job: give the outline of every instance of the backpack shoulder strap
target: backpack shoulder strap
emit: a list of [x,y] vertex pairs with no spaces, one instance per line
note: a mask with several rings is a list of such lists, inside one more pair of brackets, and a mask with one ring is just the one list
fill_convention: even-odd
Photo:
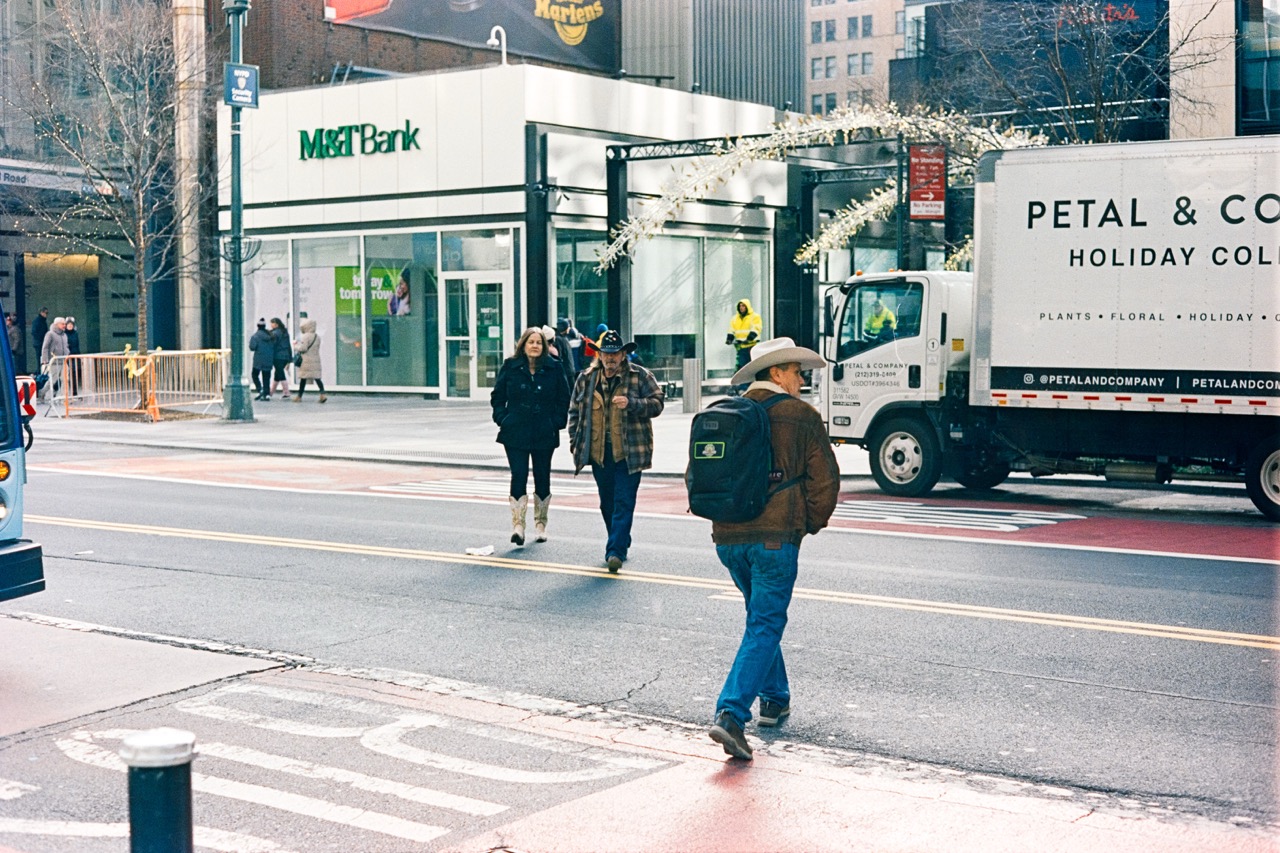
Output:
[[[802,473],[797,476],[778,484],[778,485],[769,489],[766,495],[770,498],[779,493],[787,489],[797,485],[807,479],[807,474]],[[775,392],[772,396],[761,402],[760,404],[766,411],[786,399],[791,398],[789,394]]]

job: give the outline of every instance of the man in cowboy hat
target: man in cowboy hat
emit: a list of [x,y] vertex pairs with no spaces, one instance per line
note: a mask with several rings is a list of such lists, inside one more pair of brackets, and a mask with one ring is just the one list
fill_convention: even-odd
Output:
[[752,719],[751,706],[759,698],[758,725],[775,727],[790,714],[790,692],[780,644],[798,568],[798,556],[801,539],[824,528],[835,508],[839,490],[839,469],[819,413],[799,398],[803,381],[801,370],[826,366],[822,356],[783,337],[761,342],[753,348],[751,360],[732,377],[732,384],[750,383],[744,396],[762,403],[778,393],[791,396],[768,409],[774,469],[770,482],[785,483],[799,477],[799,485],[774,491],[760,516],[742,523],[713,522],[712,533],[718,556],[746,601],[746,630],[716,705],[716,718],[709,735],[731,756],[749,760],[753,755],[742,729]]
[[596,482],[607,535],[605,562],[609,572],[617,572],[628,557],[632,524],[641,473],[652,465],[653,447],[652,419],[664,409],[664,392],[650,371],[628,360],[627,356],[635,347],[634,343],[624,343],[618,331],[606,330],[598,339],[599,356],[577,378],[571,397],[568,428],[576,475],[589,462]]

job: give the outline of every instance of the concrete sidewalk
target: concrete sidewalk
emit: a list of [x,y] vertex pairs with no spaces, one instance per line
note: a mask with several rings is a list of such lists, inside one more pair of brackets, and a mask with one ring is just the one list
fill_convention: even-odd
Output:
[[[39,459],[42,441],[79,441],[166,448],[456,466],[505,468],[507,464],[487,401],[464,402],[429,400],[407,395],[359,395],[331,394],[322,406],[313,391],[299,403],[277,399],[253,404],[254,422],[228,422],[221,419],[217,406],[208,417],[179,419],[150,423],[81,415],[60,419],[43,406],[31,425],[36,435],[31,457]],[[655,446],[653,474],[683,475],[687,458],[687,444],[692,414],[683,413],[680,400],[670,400],[663,414],[654,420]],[[843,475],[869,475],[866,451],[853,447],[839,447],[835,450]],[[553,458],[554,471],[572,471],[567,434],[563,434],[561,446]]]

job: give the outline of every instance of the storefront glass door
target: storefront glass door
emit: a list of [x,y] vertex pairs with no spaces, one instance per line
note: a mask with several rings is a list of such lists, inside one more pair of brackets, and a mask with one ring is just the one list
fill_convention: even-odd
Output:
[[445,397],[457,399],[462,398],[486,399],[494,384],[505,353],[506,336],[503,321],[503,296],[506,282],[491,276],[445,276],[444,281],[445,310],[444,315]]

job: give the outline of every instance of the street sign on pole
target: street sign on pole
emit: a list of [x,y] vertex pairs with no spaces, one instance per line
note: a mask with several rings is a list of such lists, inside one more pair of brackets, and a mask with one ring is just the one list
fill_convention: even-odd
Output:
[[946,147],[940,144],[909,146],[908,165],[909,178],[909,219],[914,220],[944,220],[946,215]]
[[258,66],[229,62],[224,64],[224,102],[227,106],[256,109],[258,105],[258,77],[259,71]]

